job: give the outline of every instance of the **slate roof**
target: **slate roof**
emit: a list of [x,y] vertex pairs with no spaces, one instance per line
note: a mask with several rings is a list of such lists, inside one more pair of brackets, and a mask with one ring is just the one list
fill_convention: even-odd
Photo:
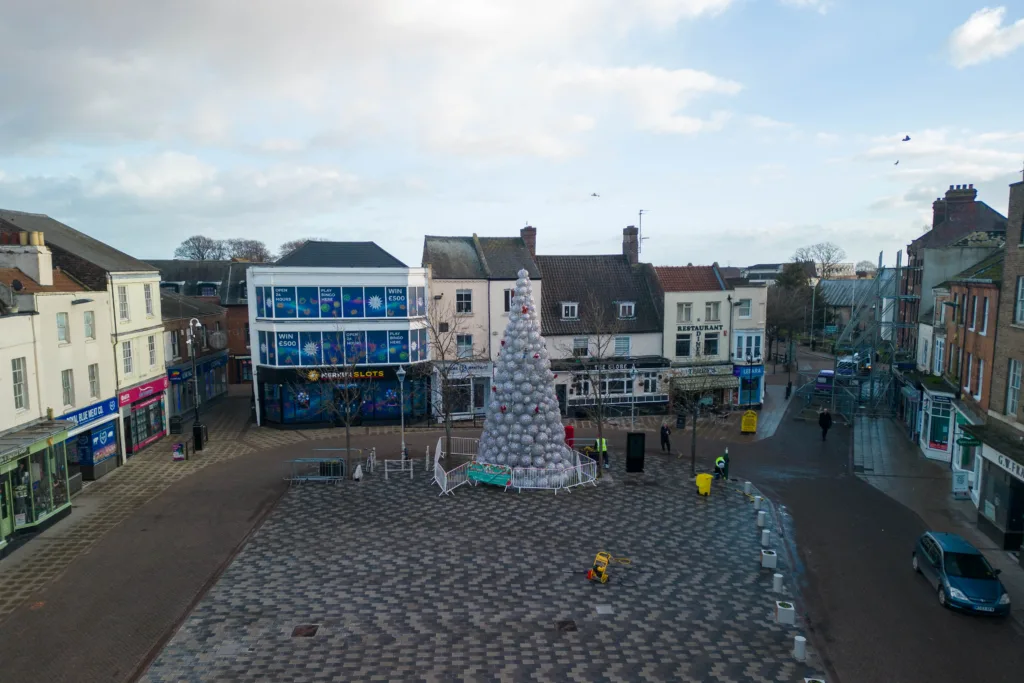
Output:
[[730,267],[719,267],[719,272],[724,280],[737,279],[742,277],[742,269],[738,267]]
[[201,290],[200,283],[218,283],[218,295],[222,306],[247,305],[246,293],[244,286],[247,276],[246,270],[251,265],[266,265],[247,262],[236,262],[224,260],[196,260],[174,259],[172,260],[152,260],[148,262],[160,272],[162,282],[176,283],[185,282],[179,294],[186,296],[200,296]]
[[541,270],[522,237],[478,237],[475,233],[472,237],[458,236],[425,236],[424,242],[422,266],[431,266],[433,278],[445,280],[517,280],[519,270],[526,269],[531,279],[541,279]]
[[18,268],[0,268],[0,283],[12,289],[14,280],[18,280],[23,287],[14,294],[59,293],[68,293],[89,291],[86,286],[78,282],[59,269],[53,269],[53,284],[48,286],[42,285]]
[[18,230],[43,232],[45,243],[49,246],[55,246],[88,262],[109,273],[128,272],[151,272],[155,269],[148,264],[91,237],[46,215],[0,209],[0,227]]
[[963,213],[949,220],[943,220],[910,243],[909,248],[914,250],[922,248],[939,248],[952,245],[961,240],[967,235],[974,232],[985,233],[1005,233],[1007,226],[1007,218],[997,211],[982,201],[974,200],[972,209],[960,209]]
[[220,306],[198,298],[176,294],[172,292],[160,291],[162,320],[167,321],[179,320],[185,318],[197,317],[222,314],[226,310]]
[[942,285],[944,285],[973,280],[992,280],[994,285],[998,287],[1001,285],[1005,250],[1000,249],[991,255],[961,272]]
[[[657,278],[650,264],[630,265],[623,255],[588,255],[550,256],[538,255],[536,259],[543,281],[541,308],[542,335],[563,335],[607,333],[613,329],[615,333],[630,334],[661,331],[662,318],[659,312],[656,290]],[[580,319],[571,321],[561,320],[561,302],[578,302]],[[635,319],[619,320],[617,302],[635,302]],[[604,308],[596,314],[588,307],[597,301]]]
[[[771,263],[767,264],[757,264],[743,269],[749,272],[768,272],[776,274],[781,274],[786,263]],[[808,278],[817,277],[817,273],[816,264],[812,261],[806,261],[801,263]]]
[[696,292],[725,290],[727,287],[716,266],[660,266],[654,268],[663,292]]
[[387,252],[374,242],[350,242],[310,241],[271,264],[278,267],[368,268],[404,268],[408,266]]

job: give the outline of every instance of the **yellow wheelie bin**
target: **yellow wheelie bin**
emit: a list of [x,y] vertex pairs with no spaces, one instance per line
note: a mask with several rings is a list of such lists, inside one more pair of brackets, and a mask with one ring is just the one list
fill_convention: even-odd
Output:
[[696,483],[699,495],[707,496],[710,495],[711,488],[713,477],[711,474],[704,473],[696,475]]

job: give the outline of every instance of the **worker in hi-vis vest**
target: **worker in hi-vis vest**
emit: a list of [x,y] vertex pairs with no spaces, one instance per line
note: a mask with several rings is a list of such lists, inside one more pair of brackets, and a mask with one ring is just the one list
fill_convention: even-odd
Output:
[[599,462],[603,458],[605,470],[609,468],[609,459],[607,447],[607,442],[605,438],[597,438],[597,448],[599,456]]

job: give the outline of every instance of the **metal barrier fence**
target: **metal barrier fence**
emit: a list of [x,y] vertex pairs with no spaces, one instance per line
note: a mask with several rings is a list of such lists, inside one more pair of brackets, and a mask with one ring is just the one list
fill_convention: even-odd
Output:
[[414,479],[414,460],[410,459],[403,459],[401,460],[384,460],[384,466],[385,480],[389,480],[389,473],[394,472],[402,472],[409,471],[410,479]]
[[300,458],[289,461],[290,467],[290,476],[286,478],[290,485],[297,483],[320,482],[335,484],[344,479],[346,475],[346,464],[344,460],[337,458]]

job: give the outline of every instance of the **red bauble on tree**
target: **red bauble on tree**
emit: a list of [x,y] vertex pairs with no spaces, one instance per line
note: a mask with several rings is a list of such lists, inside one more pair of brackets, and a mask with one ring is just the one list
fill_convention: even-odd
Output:
[[501,405],[500,409],[502,413],[505,413],[507,410],[507,406],[505,405]]
[[521,310],[523,314],[527,314],[528,312],[528,306],[524,305]]

